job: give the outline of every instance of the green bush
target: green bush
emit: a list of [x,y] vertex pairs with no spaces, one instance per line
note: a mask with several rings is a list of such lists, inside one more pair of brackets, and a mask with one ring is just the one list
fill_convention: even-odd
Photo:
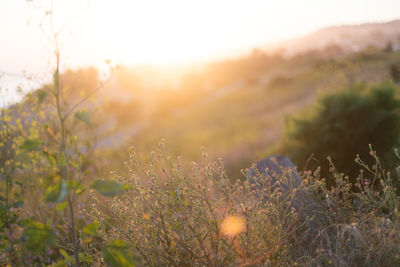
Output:
[[400,102],[395,96],[396,87],[390,83],[372,87],[360,84],[345,90],[320,97],[311,112],[303,116],[292,117],[287,120],[286,131],[281,152],[290,156],[297,166],[311,168],[321,167],[321,174],[328,177],[328,184],[332,185],[335,181],[329,173],[329,163],[326,157],[330,156],[338,171],[345,173],[354,178],[350,181],[354,183],[360,168],[353,163],[358,153],[362,159],[368,158],[369,148],[370,143],[386,164],[385,167],[389,169],[393,168],[393,149],[398,143],[400,127],[400,118],[397,111],[400,106]]

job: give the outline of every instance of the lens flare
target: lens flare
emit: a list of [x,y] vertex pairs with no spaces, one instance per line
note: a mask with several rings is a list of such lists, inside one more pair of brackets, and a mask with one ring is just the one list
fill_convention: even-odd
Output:
[[223,220],[221,224],[221,231],[224,235],[232,237],[244,231],[245,231],[246,227],[245,221],[242,217],[233,215],[230,215]]

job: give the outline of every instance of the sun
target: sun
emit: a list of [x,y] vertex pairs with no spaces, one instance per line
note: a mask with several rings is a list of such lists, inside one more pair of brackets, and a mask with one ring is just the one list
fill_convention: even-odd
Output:
[[[200,1],[194,0],[96,0],[94,5],[85,21],[88,33],[97,43],[92,44],[93,48],[110,58],[115,62],[131,65],[136,64],[202,63],[234,57],[246,54],[255,48],[259,48],[271,41],[277,40],[293,32],[298,26],[294,27],[288,22],[298,13],[298,9],[303,8],[300,4],[290,9],[280,2],[260,0],[204,0]],[[277,24],[282,18],[283,12],[287,17],[282,24]],[[296,21],[296,25],[303,25],[304,18],[301,23]]]
[[91,19],[92,27],[102,39],[102,49],[106,51],[114,61],[126,63],[162,64],[177,63],[185,63],[199,61],[207,61],[230,51],[226,47],[225,33],[229,27],[221,20],[220,11],[210,9],[210,5],[197,4],[192,1],[153,1],[103,1],[96,7],[95,20]]

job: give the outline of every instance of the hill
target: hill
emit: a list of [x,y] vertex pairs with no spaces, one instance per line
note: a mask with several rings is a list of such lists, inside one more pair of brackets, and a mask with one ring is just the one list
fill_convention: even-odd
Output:
[[[170,151],[177,155],[183,155],[193,161],[201,158],[200,147],[205,146],[211,158],[223,157],[227,170],[240,177],[239,170],[269,153],[279,141],[284,126],[285,116],[299,112],[313,102],[317,94],[342,89],[356,82],[367,83],[377,83],[390,78],[390,65],[400,64],[400,51],[388,51],[384,48],[389,37],[379,39],[373,38],[368,34],[372,31],[381,31],[384,36],[396,36],[398,21],[388,23],[333,27],[319,31],[311,36],[286,44],[294,49],[300,49],[298,43],[320,39],[321,43],[338,39],[334,36],[342,36],[343,43],[350,38],[359,42],[369,40],[378,47],[355,52],[351,50],[336,57],[327,56],[326,51],[312,50],[286,57],[279,53],[271,53],[255,50],[247,56],[210,64],[201,69],[187,71],[173,87],[167,83],[163,85],[151,86],[151,79],[155,80],[153,84],[159,84],[157,73],[149,70],[138,72],[136,68],[121,67],[114,75],[108,87],[98,93],[81,109],[89,111],[91,118],[90,132],[85,127],[77,135],[91,142],[91,150],[109,164],[102,166],[108,171],[125,159],[128,147],[132,145],[143,151],[151,151],[158,141],[165,138]],[[73,103],[83,87],[89,91],[98,84],[97,72],[91,68],[87,70],[67,71],[61,78],[61,82],[71,92],[69,102]],[[49,101],[46,114],[54,112]],[[353,38],[351,32],[360,32]],[[49,85],[43,89],[50,90]]]
[[331,54],[359,52],[369,47],[384,48],[390,41],[393,45],[395,50],[399,49],[400,45],[400,19],[388,22],[380,23],[369,23],[357,25],[346,25],[329,27],[317,31],[309,35],[287,41],[267,47],[267,49],[278,50],[282,50],[285,55],[294,55],[312,50],[325,51]]

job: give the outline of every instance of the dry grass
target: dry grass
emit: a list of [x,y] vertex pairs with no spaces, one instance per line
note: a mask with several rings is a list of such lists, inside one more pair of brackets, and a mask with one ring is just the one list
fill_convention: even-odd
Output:
[[[336,186],[328,189],[324,180],[319,177],[318,171],[314,173],[306,172],[302,175],[303,181],[299,188],[291,186],[286,190],[270,183],[275,178],[259,175],[253,184],[246,180],[232,183],[225,173],[222,162],[208,162],[205,154],[201,163],[193,163],[191,170],[185,169],[181,158],[174,159],[162,149],[163,143],[152,155],[154,159],[147,164],[139,162],[133,152],[127,165],[130,177],[115,176],[122,182],[131,183],[134,189],[122,196],[109,200],[95,198],[91,214],[100,222],[103,240],[122,239],[129,241],[133,246],[139,262],[144,265],[155,266],[163,265],[176,266],[285,266],[292,265],[315,266],[395,266],[400,263],[400,225],[399,200],[392,181],[391,174],[381,169],[379,160],[372,151],[372,155],[376,160],[376,164],[370,167],[364,166],[367,171],[372,171],[384,190],[376,191],[361,174],[358,178],[357,192],[353,192],[348,177],[335,171],[333,164],[331,170],[337,181]],[[307,193],[312,204],[294,205],[302,191]],[[282,183],[290,184],[288,180],[287,175],[280,178]]]

